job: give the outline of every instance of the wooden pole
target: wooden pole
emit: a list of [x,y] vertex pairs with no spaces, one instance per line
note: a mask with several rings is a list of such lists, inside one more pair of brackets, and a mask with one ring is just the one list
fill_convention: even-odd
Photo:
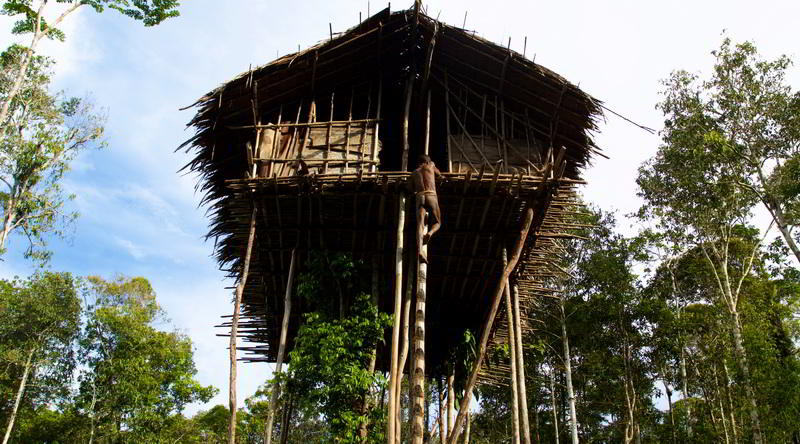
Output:
[[405,93],[404,118],[403,123],[403,142],[402,165],[402,171],[408,171],[408,160],[410,147],[409,142],[409,119],[413,85],[413,74],[406,80]]
[[372,142],[371,147],[371,161],[373,162],[370,166],[370,172],[376,172],[376,166],[374,162],[378,161],[377,160],[377,146],[379,138],[379,127],[381,115],[382,95],[382,77],[380,80],[379,78],[377,103],[376,118],[374,129],[374,133]]
[[[417,287],[413,336],[413,344],[412,395],[412,444],[423,444],[424,430],[427,426],[424,422],[425,394],[425,327],[426,303],[427,263],[419,261],[419,254],[417,254],[416,261],[418,265],[417,272]],[[423,244],[421,253],[427,257],[428,248],[427,244]],[[423,237],[427,232],[427,224],[422,224]]]
[[454,365],[448,376],[447,383],[448,392],[447,397],[447,410],[448,426],[447,433],[449,434],[452,430],[455,420],[455,389],[454,385],[455,371]]
[[395,438],[397,434],[396,425],[397,406],[399,397],[399,393],[395,388],[396,382],[398,375],[397,371],[400,327],[401,300],[402,296],[402,278],[403,266],[402,262],[403,252],[403,234],[405,222],[405,196],[400,192],[398,199],[398,212],[397,235],[395,267],[394,316],[392,334],[390,370],[389,399],[387,429],[387,442],[390,444],[395,444]]
[[[397,424],[396,444],[400,444],[402,440],[402,435],[401,422],[402,418],[401,411],[400,395],[402,388],[403,372],[409,352],[409,346],[411,342],[410,317],[410,312],[412,297],[412,290],[414,286],[412,279],[414,275],[412,267],[413,262],[409,260],[406,265],[407,269],[406,285],[404,293],[403,302],[402,330],[401,341],[402,342],[397,369],[396,393],[398,393],[396,410],[397,414],[396,420]],[[412,398],[411,393],[411,384],[409,384],[409,400]],[[416,250],[412,249],[411,254]]]
[[430,130],[430,117],[431,111],[430,113],[431,103],[431,92],[429,89],[427,93],[426,118],[426,129],[424,145],[424,154],[427,155],[429,154]]
[[[520,424],[519,401],[518,384],[517,357],[518,350],[517,349],[515,329],[510,289],[507,281],[504,287],[504,296],[508,318],[509,342],[511,357],[510,361],[511,379],[512,401],[512,420],[513,442],[516,444],[520,444]],[[507,253],[504,247],[502,253],[503,264],[507,265]]]
[[[296,269],[296,249],[292,249],[284,301],[284,311],[282,320],[278,351],[273,380],[281,373],[287,340],[289,320],[291,312],[291,299],[294,277]],[[270,444],[272,439],[272,434],[275,411],[277,407],[277,403],[280,396],[280,385],[276,383],[272,390],[266,424],[266,440],[265,444]]]
[[516,337],[517,367],[518,388],[522,434],[522,437],[525,444],[531,444],[530,428],[528,411],[524,359],[524,352],[522,336],[521,320],[519,304],[519,290],[516,284],[513,287],[512,297],[513,307],[513,317]]
[[228,444],[235,444],[236,429],[237,395],[236,387],[237,375],[237,370],[236,351],[239,315],[243,292],[248,276],[252,250],[255,235],[256,223],[256,207],[254,206],[252,211],[247,245],[241,275],[236,289],[234,305],[234,311],[232,320],[229,347],[230,368],[229,379],[229,406],[231,414],[229,423]]
[[454,427],[448,438],[448,444],[455,444],[459,435],[464,422],[471,398],[472,392],[477,382],[478,375],[485,356],[491,330],[504,290],[505,284],[511,273],[515,268],[520,257],[533,219],[533,211],[531,207],[527,208],[525,218],[512,256],[509,262],[504,269],[494,293],[491,307],[484,324],[478,349],[478,354],[470,374],[465,390],[467,394],[462,400]]

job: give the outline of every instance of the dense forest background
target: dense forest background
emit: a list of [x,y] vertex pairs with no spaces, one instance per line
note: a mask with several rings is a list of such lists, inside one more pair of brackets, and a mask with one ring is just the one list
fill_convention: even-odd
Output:
[[[533,442],[756,442],[800,442],[800,273],[796,229],[800,216],[800,97],[786,79],[795,70],[789,57],[763,58],[752,42],[733,42],[724,36],[707,77],[679,70],[667,75],[657,107],[665,118],[658,152],[640,167],[636,185],[643,204],[635,214],[618,215],[589,203],[577,217],[589,227],[564,243],[559,274],[549,284],[561,289],[560,297],[538,300],[533,333],[524,338],[530,435]],[[172,328],[147,278],[120,276],[80,276],[50,270],[48,240],[69,234],[69,226],[80,222],[61,183],[81,152],[105,147],[105,112],[88,97],[73,97],[51,86],[55,63],[36,51],[40,41],[66,38],[58,25],[74,10],[85,7],[106,15],[109,9],[151,27],[178,14],[178,2],[93,1],[70,3],[56,15],[26,0],[6,0],[1,11],[19,20],[12,31],[31,38],[29,46],[11,45],[0,56],[0,183],[3,214],[0,247],[4,254],[11,243],[25,245],[27,260],[42,267],[30,276],[0,281],[0,424],[3,442],[38,443],[227,443],[230,410],[220,405],[187,416],[186,405],[210,400],[220,389],[198,383],[192,340]],[[368,269],[345,256],[313,256],[307,273],[298,277],[298,295],[321,307],[305,319],[288,371],[248,398],[237,416],[237,443],[263,443],[267,432],[283,442],[384,442],[386,376],[370,370],[373,351],[391,320],[371,304]],[[465,440],[475,443],[514,442],[513,404],[509,387],[480,386],[476,392]],[[445,380],[428,382],[428,442],[440,442],[448,393]],[[275,430],[264,431],[272,390],[283,387]],[[468,332],[451,365],[465,367],[474,353],[474,341]],[[331,287],[348,294],[347,310],[324,305]],[[508,362],[509,350],[496,349],[489,362]],[[636,234],[620,226],[622,216],[636,220]],[[406,398],[400,415],[409,417]]]

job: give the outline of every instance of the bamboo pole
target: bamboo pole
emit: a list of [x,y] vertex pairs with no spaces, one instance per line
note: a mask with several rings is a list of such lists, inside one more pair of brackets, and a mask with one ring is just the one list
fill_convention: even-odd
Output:
[[396,417],[399,394],[395,387],[396,381],[398,377],[397,371],[400,325],[401,300],[402,296],[402,278],[403,266],[402,262],[403,252],[403,234],[405,222],[405,196],[400,192],[398,199],[398,211],[397,238],[395,268],[394,316],[392,333],[389,396],[387,431],[387,442],[390,444],[395,444],[395,438],[397,434],[396,427],[396,421],[392,419]]
[[[417,254],[416,261],[418,265],[416,282],[417,286],[413,336],[413,356],[412,385],[413,389],[412,408],[412,444],[422,444],[426,427],[424,422],[425,394],[425,330],[427,263],[419,261],[420,254]],[[427,257],[428,244],[423,244],[421,253]],[[423,236],[427,233],[427,224],[422,224]],[[418,212],[417,217],[422,217]]]
[[467,394],[462,400],[454,427],[448,438],[448,444],[455,444],[460,433],[460,430],[463,425],[473,390],[475,386],[480,369],[486,354],[486,349],[494,320],[502,297],[505,284],[518,262],[533,220],[533,209],[528,206],[524,221],[511,259],[504,269],[494,293],[491,307],[484,324],[478,349],[478,354],[469,377],[465,390]]
[[516,339],[518,388],[521,423],[521,427],[523,432],[522,437],[525,444],[531,444],[530,428],[528,411],[524,357],[524,353],[519,303],[519,290],[516,284],[513,287],[512,297],[513,307],[513,318],[515,329]]
[[255,235],[256,225],[256,208],[254,205],[251,215],[249,233],[244,261],[242,267],[242,273],[236,288],[233,317],[231,325],[231,331],[229,345],[230,371],[229,376],[229,406],[231,414],[229,423],[228,438],[229,444],[235,444],[236,429],[237,395],[236,387],[237,375],[236,346],[239,314],[243,292],[248,276],[252,250]]
[[[513,320],[513,311],[509,285],[507,280],[503,290],[508,320],[509,342],[511,357],[510,361],[511,381],[512,401],[511,405],[512,409],[512,421],[513,443],[520,444],[520,422],[519,401],[518,382],[517,357],[518,350],[517,350],[515,326]],[[502,250],[502,258],[504,266],[507,264],[507,253],[505,247]]]
[[403,142],[402,165],[402,171],[408,171],[408,160],[410,147],[409,142],[409,119],[413,86],[413,74],[406,80],[405,93],[404,118],[403,123]]
[[[376,115],[373,138],[371,146],[371,162],[377,162],[377,146],[379,138],[379,127],[381,115],[382,95],[382,79],[383,78],[379,79],[378,89],[377,106]],[[370,172],[376,172],[376,165],[373,163],[370,167]]]
[[[411,314],[410,312],[412,297],[412,290],[414,286],[411,279],[414,275],[412,267],[412,261],[408,260],[406,265],[407,269],[406,283],[403,300],[403,316],[401,341],[402,342],[399,360],[397,370],[398,377],[396,383],[396,393],[401,393],[402,386],[403,372],[409,352],[409,346],[411,341],[410,318]],[[400,402],[400,396],[397,397],[397,408],[398,413],[396,418],[397,424],[397,429],[396,442],[399,444],[402,440],[402,435],[401,424],[402,416],[400,412],[401,407]],[[411,399],[411,384],[409,384],[409,399]]]
[[447,395],[447,410],[448,426],[447,433],[449,434],[452,430],[455,420],[455,389],[454,385],[455,371],[454,365],[448,376],[447,383],[448,394]]
[[[282,320],[278,351],[275,369],[273,376],[273,380],[281,373],[282,365],[285,354],[285,349],[287,340],[289,319],[291,312],[291,299],[294,277],[296,269],[296,249],[292,249],[289,271],[285,293],[284,306],[284,311]],[[272,439],[272,432],[275,412],[280,394],[280,385],[276,382],[271,394],[267,420],[265,427],[267,431],[265,444],[270,444]]]
[[426,118],[426,129],[424,145],[424,154],[427,155],[429,154],[430,130],[431,98],[431,92],[429,89],[427,93]]

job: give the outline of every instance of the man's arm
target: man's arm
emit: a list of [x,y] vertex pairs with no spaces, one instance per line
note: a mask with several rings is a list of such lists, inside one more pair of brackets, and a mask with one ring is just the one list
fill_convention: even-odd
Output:
[[436,178],[444,180],[445,178],[441,172],[435,164],[433,164],[433,170]]

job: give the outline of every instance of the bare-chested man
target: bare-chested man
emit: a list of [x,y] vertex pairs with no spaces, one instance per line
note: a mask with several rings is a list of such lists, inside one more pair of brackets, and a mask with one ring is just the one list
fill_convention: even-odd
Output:
[[[436,190],[435,179],[443,176],[428,155],[421,155],[419,158],[419,166],[411,175],[409,179],[412,189],[415,194],[415,199],[417,211],[417,239],[419,256],[422,263],[427,263],[427,258],[423,251],[423,244],[427,244],[431,238],[439,229],[441,225],[441,217]],[[425,218],[426,210],[432,219],[430,229],[424,236],[422,235],[425,224]]]

